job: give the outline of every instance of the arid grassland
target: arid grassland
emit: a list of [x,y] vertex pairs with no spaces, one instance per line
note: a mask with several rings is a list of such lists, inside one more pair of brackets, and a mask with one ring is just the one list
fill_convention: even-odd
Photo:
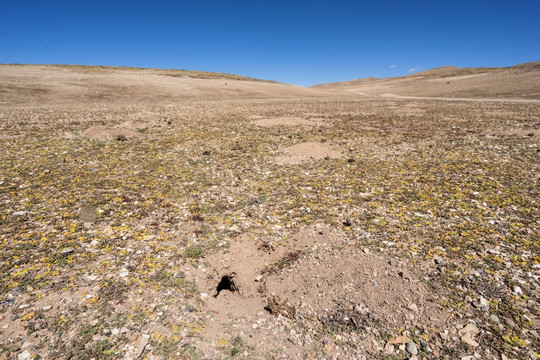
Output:
[[383,98],[325,97],[258,100],[200,100],[159,103],[4,105],[0,110],[0,359],[535,359],[540,358],[540,103],[448,101]]

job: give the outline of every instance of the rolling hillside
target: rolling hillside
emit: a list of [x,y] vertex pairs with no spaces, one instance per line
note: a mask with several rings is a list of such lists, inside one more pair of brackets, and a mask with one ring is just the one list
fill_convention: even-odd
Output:
[[305,97],[327,95],[326,91],[295,86],[236,75],[195,71],[95,66],[65,65],[0,65],[0,105],[30,104],[100,103],[167,102],[174,102],[186,100],[205,99],[217,100],[222,99],[248,99]]
[[424,97],[477,98],[540,99],[540,61],[503,68],[462,68],[451,66],[437,68],[401,77],[379,79],[375,78],[358,79],[349,81],[315,85],[313,88],[326,90],[343,91],[370,96],[390,95]]

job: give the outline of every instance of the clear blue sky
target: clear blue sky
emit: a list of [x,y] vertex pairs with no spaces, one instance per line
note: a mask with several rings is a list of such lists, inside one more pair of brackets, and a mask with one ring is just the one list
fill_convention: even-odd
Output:
[[184,69],[231,73],[307,86],[318,83],[374,76],[381,77],[397,76],[444,65],[471,66],[508,66],[525,62],[540,60],[540,0],[489,1],[477,0],[384,1],[315,1],[274,0],[226,1],[200,0],[188,1],[140,0],[120,1],[82,0],[54,1],[3,0],[0,6],[0,63],[109,65]]

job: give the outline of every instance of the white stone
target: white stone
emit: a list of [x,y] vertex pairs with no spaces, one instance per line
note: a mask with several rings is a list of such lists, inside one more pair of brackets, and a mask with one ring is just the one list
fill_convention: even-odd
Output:
[[119,275],[118,276],[122,278],[127,277],[129,275],[129,271],[127,269],[123,268],[120,271]]
[[18,360],[25,360],[30,359],[31,355],[29,351],[27,350],[23,351],[22,353],[18,354]]

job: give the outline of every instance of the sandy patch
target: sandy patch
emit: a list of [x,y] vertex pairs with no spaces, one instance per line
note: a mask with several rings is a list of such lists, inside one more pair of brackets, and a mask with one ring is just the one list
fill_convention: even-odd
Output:
[[275,126],[284,126],[307,125],[313,125],[313,122],[300,117],[282,117],[278,118],[260,119],[254,122],[256,125],[268,127]]
[[276,158],[276,162],[280,164],[297,164],[307,160],[318,159],[335,159],[343,156],[345,150],[334,147],[327,144],[315,142],[305,142],[288,147],[282,151],[286,154]]
[[89,139],[98,140],[106,140],[115,139],[119,137],[123,136],[127,139],[142,137],[140,133],[130,130],[110,127],[100,126],[95,126],[88,129],[82,133],[82,136]]

